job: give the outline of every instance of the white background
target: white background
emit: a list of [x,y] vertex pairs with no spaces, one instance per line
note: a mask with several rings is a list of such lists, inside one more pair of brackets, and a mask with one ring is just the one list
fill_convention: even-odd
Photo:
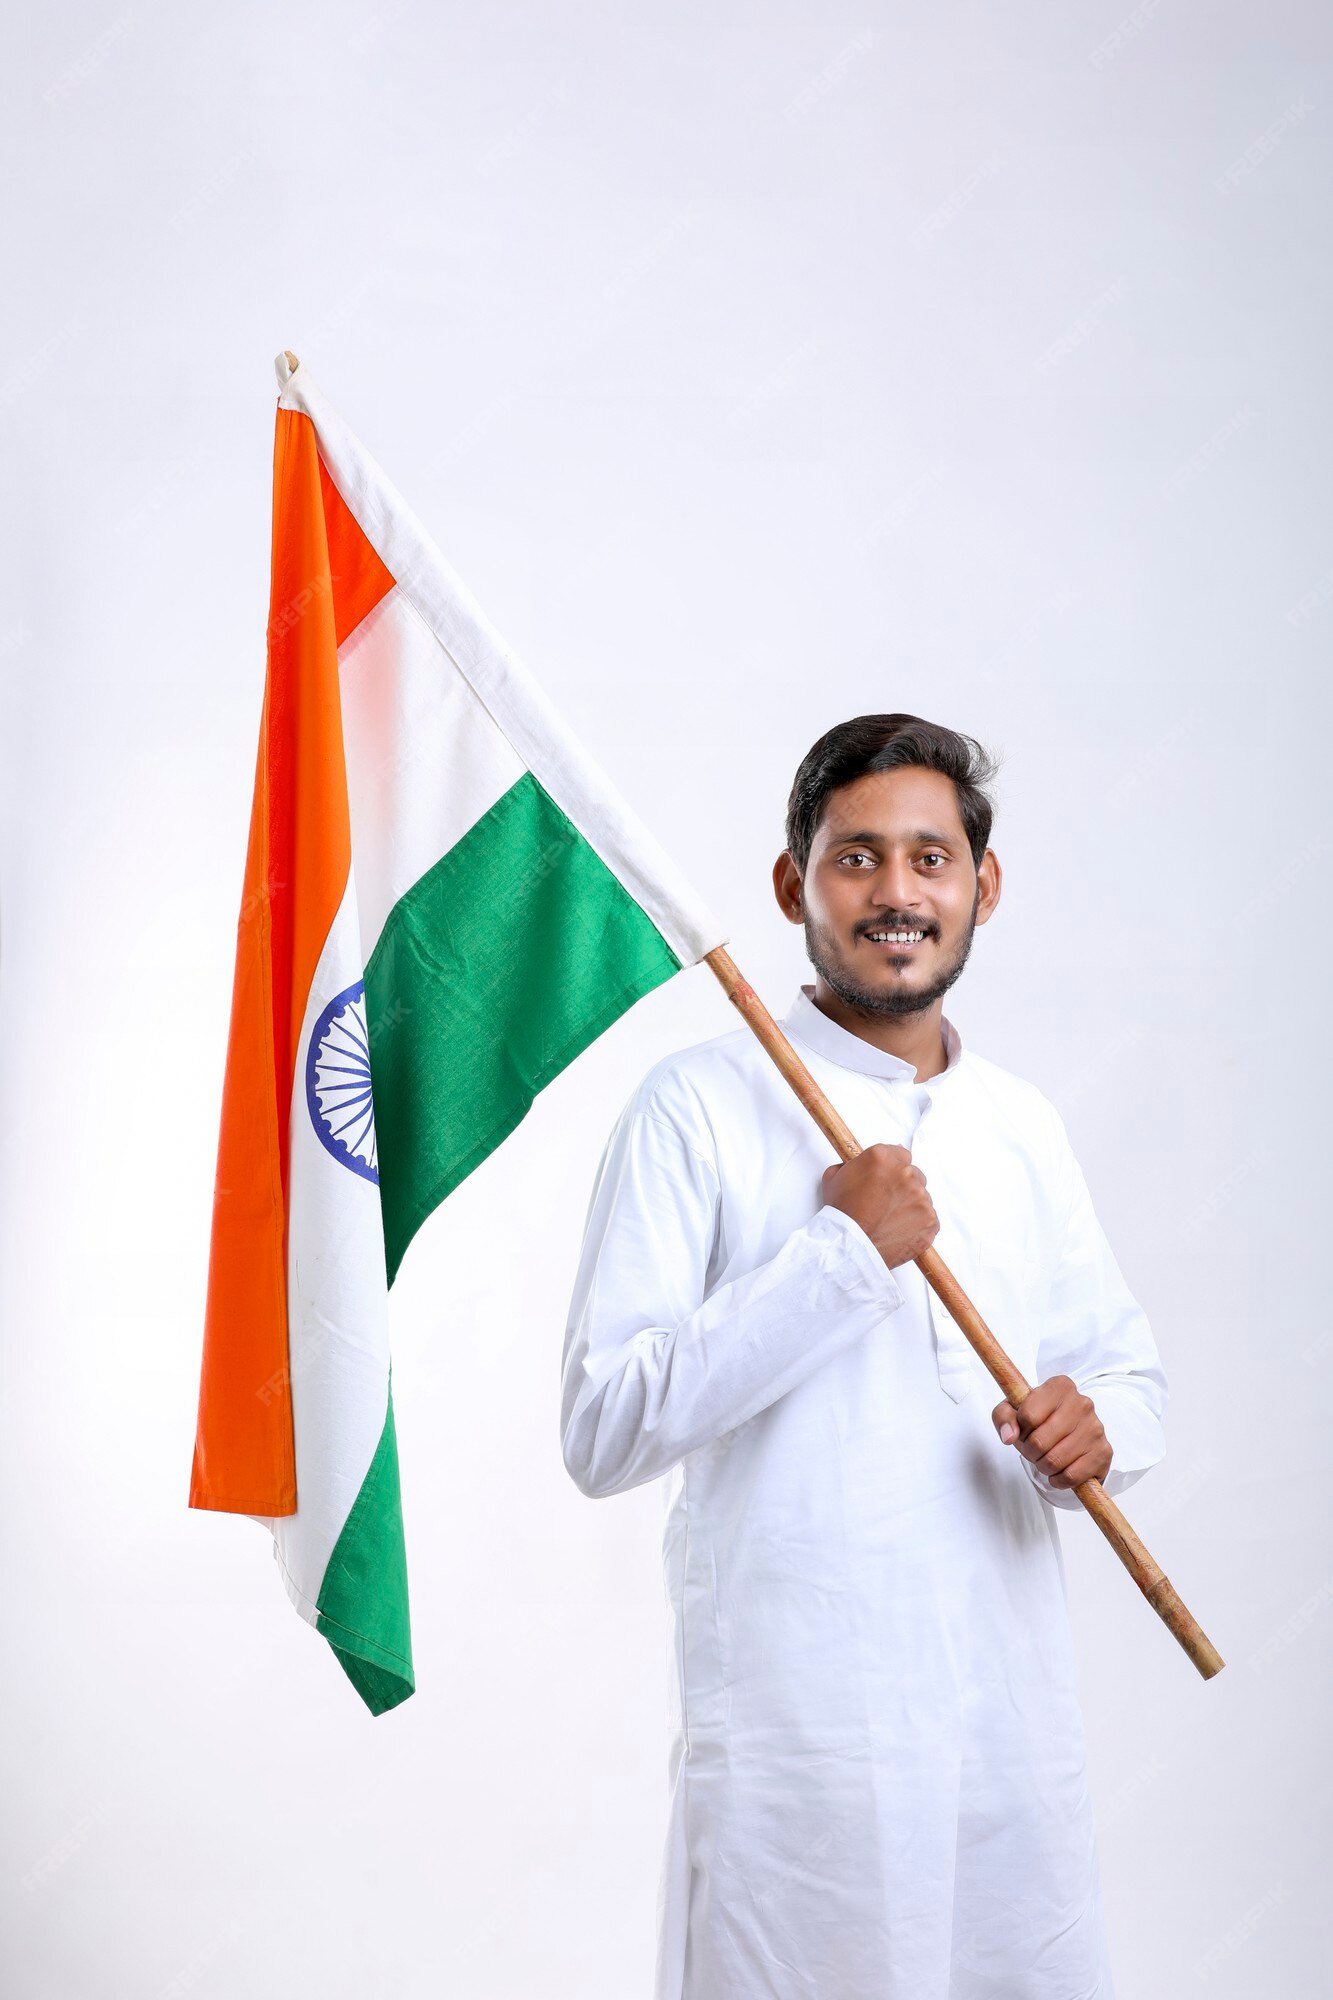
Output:
[[1122,1268],[1150,1313],[1172,1384],[1167,1455],[1126,1509],[1230,1663],[1205,1686],[1083,1517],[1062,1517],[1119,2000],[1313,1993],[1327,1870],[1328,1304],[1312,1254],[1327,1236],[1328,637],[1333,630],[1328,273],[1330,49],[1313,2],[1053,5],[424,5],[195,8],[110,0],[12,23],[4,115],[5,775],[3,1108],[4,1988],[18,2000],[137,1995],[628,2000],[647,1995],[666,1787],[659,1487],[592,1504],[566,1478],[558,1451],[558,1358],[587,1199],[606,1132],[641,1073],[665,1051],[732,1029],[734,1016],[706,967],[651,994],[578,1060],[416,1241],[393,1295],[395,1372],[419,1694],[372,1722],[326,1648],[290,1611],[261,1530],[186,1508],[231,967],[264,667],[275,351],[290,345],[425,521],[507,638],[730,929],[732,955],[776,1013],[810,970],[768,887],[794,768],[817,734],[853,713],[906,708],[999,748],[1003,902],[946,1006],[970,1046],[1041,1085],[1064,1113]]

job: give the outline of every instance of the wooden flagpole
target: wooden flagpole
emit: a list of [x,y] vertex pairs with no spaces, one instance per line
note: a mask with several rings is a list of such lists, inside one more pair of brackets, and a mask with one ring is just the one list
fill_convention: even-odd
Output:
[[[1110,1543],[1148,1601],[1207,1680],[1220,1671],[1225,1662],[1176,1593],[1169,1580],[1096,1478],[1092,1477],[1072,1489]],[[844,1163],[863,1150],[761,1001],[741,975],[727,951],[719,946],[704,956],[728,996]],[[915,1261],[1013,1407],[1018,1408],[1030,1387],[932,1246],[928,1247]]]

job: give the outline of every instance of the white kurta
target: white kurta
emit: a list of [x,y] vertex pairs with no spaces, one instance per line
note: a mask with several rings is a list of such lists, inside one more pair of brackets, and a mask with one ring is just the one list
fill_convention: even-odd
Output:
[[[997,1437],[990,1414],[1001,1393],[911,1261],[890,1271],[860,1226],[820,1198],[831,1149],[747,1027],[661,1060],[633,1093],[610,1136],[595,1183],[565,1343],[561,1426],[566,1467],[585,1494],[610,1495],[667,1474],[664,1556],[672,1635],[670,1813],[659,1900],[657,2000],[1112,2000],[1056,1509],[1082,1510]],[[941,1219],[935,1246],[1031,1384],[1064,1372],[1092,1397],[1114,1452],[1106,1489],[1114,1498],[1162,1456],[1166,1381],[1149,1325],[1120,1275],[1058,1113],[1036,1087],[970,1052],[946,1020],[947,1070],[930,1079],[821,1014],[803,985],[781,1024],[859,1141],[908,1144]]]

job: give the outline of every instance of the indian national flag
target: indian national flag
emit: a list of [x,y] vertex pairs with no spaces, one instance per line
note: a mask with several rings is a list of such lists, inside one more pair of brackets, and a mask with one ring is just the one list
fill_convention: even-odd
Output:
[[247,1514],[267,1526],[290,1602],[327,1640],[369,1709],[381,1714],[415,1691],[387,1322],[387,1294],[410,1242],[427,1217],[519,1123],[542,1088],[640,997],[726,940],[722,931],[503,644],[415,518],[300,365],[279,355],[267,674],[237,949],[216,1185],[191,1506]]

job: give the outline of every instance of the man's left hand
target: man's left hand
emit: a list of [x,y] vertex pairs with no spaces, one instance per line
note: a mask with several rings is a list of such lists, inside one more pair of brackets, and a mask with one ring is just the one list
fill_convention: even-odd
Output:
[[1031,1389],[1016,1410],[1007,1400],[997,1404],[991,1416],[1003,1443],[1016,1444],[1017,1449],[1036,1469],[1049,1476],[1052,1488],[1073,1488],[1089,1478],[1104,1480],[1112,1462],[1112,1449],[1091,1400],[1067,1375],[1058,1375]]

